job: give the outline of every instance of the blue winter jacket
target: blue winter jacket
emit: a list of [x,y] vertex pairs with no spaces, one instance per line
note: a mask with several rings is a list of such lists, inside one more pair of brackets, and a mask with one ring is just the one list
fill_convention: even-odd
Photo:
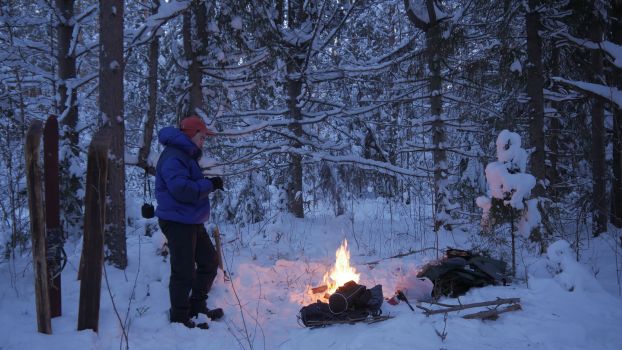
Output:
[[155,214],[160,219],[189,224],[201,224],[208,220],[210,210],[209,193],[214,190],[212,182],[204,177],[197,161],[202,156],[202,151],[182,132],[178,129],[173,127],[164,127],[158,134],[159,142],[165,146],[156,166],[156,174],[155,191],[157,203]]

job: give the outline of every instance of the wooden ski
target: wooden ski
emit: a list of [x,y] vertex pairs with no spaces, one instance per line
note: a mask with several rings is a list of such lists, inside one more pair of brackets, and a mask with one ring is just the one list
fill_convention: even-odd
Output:
[[59,179],[59,141],[58,122],[56,117],[51,114],[46,121],[43,134],[45,201],[46,243],[48,278],[48,288],[49,292],[51,317],[61,316],[62,312],[61,291],[61,274],[63,257],[63,248],[64,238],[62,232],[60,220]]
[[39,162],[42,131],[43,127],[41,121],[35,120],[28,129],[26,137],[25,152],[25,159],[30,220],[34,272],[35,278],[36,307],[38,331],[42,333],[52,334],[50,311],[50,302],[48,292],[48,279],[45,242],[45,219],[43,209],[43,199],[41,179],[42,173],[41,167]]
[[371,324],[388,320],[394,318],[394,316],[388,315],[380,315],[376,316],[368,316],[357,318],[351,318],[340,320],[335,320],[313,321],[308,321],[306,327],[313,329],[317,328],[321,328],[332,325],[339,324],[353,324],[361,322],[367,324]]
[[89,147],[88,153],[86,187],[83,248],[80,267],[81,282],[78,321],[78,330],[91,329],[97,332],[98,327],[101,291],[101,283],[103,263],[104,233],[106,192],[108,165],[108,153],[110,142],[110,134],[103,130],[99,130],[95,135]]

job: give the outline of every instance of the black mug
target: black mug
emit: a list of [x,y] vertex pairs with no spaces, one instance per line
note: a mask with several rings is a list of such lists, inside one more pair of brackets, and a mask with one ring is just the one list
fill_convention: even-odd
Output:
[[329,310],[334,314],[339,314],[344,312],[357,303],[363,296],[367,290],[365,286],[357,284],[353,281],[350,281],[338,288],[336,292],[329,297]]
[[150,219],[154,217],[154,207],[152,204],[148,203],[144,203],[141,208],[141,213],[143,218]]

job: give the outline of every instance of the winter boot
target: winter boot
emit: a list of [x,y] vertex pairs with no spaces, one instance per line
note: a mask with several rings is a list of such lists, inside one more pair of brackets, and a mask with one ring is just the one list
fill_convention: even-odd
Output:
[[199,300],[191,300],[190,309],[189,313],[190,317],[197,317],[199,313],[204,314],[212,320],[216,320],[221,318],[225,315],[221,308],[211,309],[207,308],[205,301]]
[[196,324],[191,318],[186,315],[175,315],[172,309],[169,313],[171,323],[180,323],[184,325],[186,327],[190,329],[194,329],[195,327],[200,329],[204,329],[205,330],[209,328],[209,325],[205,322],[200,323]]

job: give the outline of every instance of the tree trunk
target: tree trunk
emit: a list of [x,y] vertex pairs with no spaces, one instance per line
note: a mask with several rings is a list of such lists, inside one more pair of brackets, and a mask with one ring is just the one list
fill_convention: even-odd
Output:
[[[612,103],[613,115],[613,163],[612,200],[611,223],[617,227],[622,229],[622,109]],[[618,45],[622,45],[622,0],[613,0],[611,3],[610,17],[611,21],[610,36],[609,40]],[[611,85],[617,87],[618,90],[622,90],[622,72],[618,69],[612,67],[613,71]]]
[[[527,54],[528,58],[527,67],[527,93],[529,97],[528,114],[529,112],[529,131],[531,146],[534,150],[530,158],[531,172],[536,179],[536,185],[533,191],[534,197],[544,197],[545,193],[544,185],[546,180],[545,167],[544,124],[544,100],[543,91],[544,83],[542,67],[542,41],[539,32],[541,28],[539,8],[541,4],[540,0],[529,0],[528,4],[529,9],[526,15],[527,47]],[[538,231],[532,232],[531,238],[541,242],[541,249],[544,250],[547,239],[541,235],[546,233]],[[542,203],[542,199],[538,202]]]
[[202,110],[203,106],[202,83],[203,75],[198,57],[201,56],[204,47],[206,47],[207,35],[205,30],[206,20],[206,13],[205,3],[194,0],[191,6],[183,15],[183,39],[184,53],[188,66],[188,77],[190,85],[188,93],[189,94],[188,103],[188,115],[197,113],[197,110]]
[[[298,138],[302,137],[303,133],[302,127],[299,123],[302,119],[302,109],[300,105],[300,100],[302,92],[303,78],[303,72],[305,44],[289,48],[289,60],[287,64],[287,72],[286,85],[288,96],[287,104],[289,109],[290,121],[289,130],[293,132],[294,136]],[[288,178],[286,186],[288,198],[288,211],[299,218],[304,218],[303,194],[302,155],[290,152],[289,157],[290,162]],[[289,27],[294,28],[302,25],[308,17],[304,10],[304,1],[288,1],[289,8],[288,15]],[[301,148],[300,141],[293,140],[291,144],[293,148]]]
[[78,163],[80,158],[79,135],[77,129],[78,117],[77,92],[75,88],[68,89],[67,81],[76,77],[76,64],[75,53],[72,49],[72,38],[74,27],[74,0],[56,0],[57,12],[59,16],[57,31],[57,50],[58,74],[59,80],[58,85],[59,103],[57,112],[62,126],[61,135],[62,148],[69,152],[63,152],[60,166],[61,172],[61,194],[62,218],[66,232],[73,235],[80,234],[82,222],[82,208],[83,202],[81,197],[77,195],[82,187],[80,175],[72,172],[76,167],[71,165]]
[[[549,150],[548,157],[550,164],[549,170],[547,170],[548,178],[550,185],[548,193],[553,201],[557,201],[559,192],[557,187],[560,182],[559,170],[558,168],[559,144],[560,132],[562,127],[560,119],[561,115],[559,113],[555,113],[550,119],[548,138],[547,136],[548,145],[547,146]],[[559,66],[560,62],[559,58],[560,52],[559,48],[554,44],[553,46],[550,65],[552,76],[560,76]],[[561,103],[553,101],[551,105],[556,111],[561,107]]]
[[99,81],[100,97],[99,101],[101,114],[106,132],[110,133],[112,140],[108,159],[109,165],[108,175],[105,235],[106,249],[107,247],[106,258],[115,266],[123,270],[127,265],[126,239],[125,198],[124,138],[125,137],[123,93],[124,60],[123,53],[123,20],[124,0],[100,0],[100,62]]
[[412,9],[408,0],[404,0],[404,4],[411,22],[420,29],[426,32],[426,41],[429,76],[429,86],[432,121],[432,139],[434,170],[434,229],[437,235],[442,231],[451,231],[452,227],[448,221],[451,217],[449,199],[447,191],[448,169],[446,150],[446,127],[442,112],[442,97],[441,56],[444,45],[441,25],[436,16],[434,0],[426,0],[428,19],[418,17],[417,12]]
[[[149,56],[148,69],[148,105],[147,118],[145,122],[143,137],[143,144],[139,151],[138,162],[139,166],[147,170],[149,169],[148,158],[150,153],[153,136],[154,127],[157,114],[158,86],[158,61],[160,50],[159,36],[156,33],[149,44],[148,58]],[[160,5],[160,0],[154,0],[151,10],[151,14],[156,14]]]
[[[622,110],[614,107],[613,128],[613,141],[614,145],[613,152],[613,168],[612,191],[611,222],[616,228],[622,228]],[[622,84],[618,83],[618,89],[622,90]],[[618,80],[620,80],[618,75]]]
[[442,82],[440,65],[441,61],[438,48],[442,45],[441,27],[437,24],[428,30],[426,39],[428,54],[428,63],[430,75],[429,82],[429,89],[431,96],[430,100],[432,120],[432,139],[434,170],[435,218],[434,229],[437,234],[445,230],[452,231],[448,221],[450,217],[448,208],[447,179],[448,174],[446,150],[445,147],[446,136],[445,125],[442,114]]
[[[288,65],[287,85],[288,97],[288,105],[291,122],[289,128],[297,138],[302,136],[302,126],[298,123],[302,118],[301,108],[298,101],[302,91],[302,84],[300,71],[302,63],[300,60],[294,59]],[[302,157],[298,154],[292,152],[289,156],[290,161],[289,172],[289,177],[287,185],[288,203],[289,212],[300,218],[304,218],[303,197],[302,166]],[[293,148],[300,148],[300,143],[295,140],[291,142]]]
[[[606,175],[605,142],[604,101],[597,97],[592,100],[591,112],[592,130],[592,185],[593,195],[592,232],[595,237],[599,235],[607,230],[608,214],[606,191]],[[603,55],[601,50],[591,50],[591,67],[597,84],[604,82],[603,69]],[[601,42],[603,39],[603,29],[599,19],[595,17],[591,25],[590,39],[595,42]]]

